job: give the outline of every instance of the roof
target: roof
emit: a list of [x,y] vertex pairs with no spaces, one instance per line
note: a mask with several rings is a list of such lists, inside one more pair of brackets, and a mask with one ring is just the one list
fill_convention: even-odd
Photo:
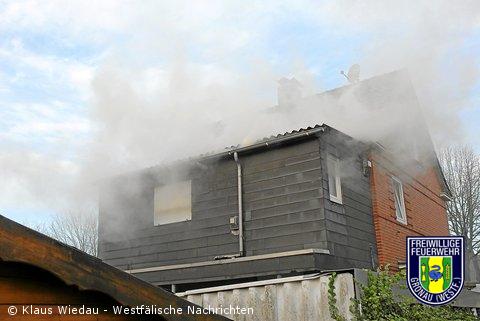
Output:
[[223,149],[209,152],[183,159],[181,159],[168,163],[159,164],[142,169],[123,173],[106,179],[105,182],[128,176],[135,173],[135,174],[164,169],[168,170],[172,167],[180,167],[185,166],[189,167],[193,164],[200,164],[202,161],[215,160],[227,157],[232,157],[235,152],[241,153],[250,152],[263,148],[267,148],[277,146],[283,143],[295,141],[311,137],[315,137],[327,129],[335,130],[335,129],[325,124],[319,125],[315,125],[293,130],[263,138],[256,141],[255,143],[243,146],[239,144],[234,146],[226,147]]
[[287,137],[294,135],[298,133],[308,132],[312,130],[320,128],[325,126],[327,125],[320,125],[316,124],[316,125],[303,128],[297,129],[283,133],[281,133],[260,139],[255,143],[270,141],[270,140],[274,140],[278,138]]
[[227,154],[229,155],[235,152],[241,152],[256,149],[262,147],[266,147],[274,145],[283,142],[296,139],[297,138],[303,138],[309,136],[313,136],[318,133],[325,131],[328,126],[324,124],[320,125],[316,124],[317,125],[310,126],[289,131],[266,137],[259,139],[252,144],[244,146],[239,145],[227,147],[222,151],[218,151],[210,153],[203,154],[198,157],[203,158],[214,156],[219,156]]
[[[188,306],[195,306],[195,305],[173,294],[104,263],[101,260],[26,227],[0,215],[0,261],[24,263],[29,264],[50,272],[69,285],[75,285],[81,290],[94,290],[108,295],[123,305],[133,307],[139,305],[146,305],[169,306],[186,310]],[[168,320],[190,320],[213,321],[230,320],[222,316],[211,314],[184,314],[180,315],[162,315]]]
[[[408,110],[412,121],[418,118],[420,106],[408,73],[405,68],[376,76],[307,97],[302,98],[298,103],[296,115],[305,115],[291,122],[298,125],[297,129],[284,132],[257,140],[253,144],[243,145],[237,145],[215,150],[169,163],[155,165],[146,169],[147,171],[160,169],[178,165],[197,163],[211,159],[230,157],[236,152],[241,153],[250,152],[271,147],[317,135],[329,128],[348,137],[358,137],[353,133],[348,132],[348,128],[339,124],[332,124],[335,128],[325,124],[316,124],[304,127],[306,123],[319,120],[305,112],[311,110],[311,106],[317,106],[324,109],[328,106],[331,110],[342,110],[354,100],[362,105],[367,106],[373,110],[379,110],[387,108],[389,110]],[[444,194],[448,197],[451,193],[440,166],[433,145],[430,146],[434,155],[434,165]],[[281,106],[275,106],[267,109],[268,113],[272,115],[285,115],[293,118],[293,114]],[[280,81],[291,81],[283,77]],[[364,138],[358,141],[368,142]],[[417,126],[426,127],[424,123]],[[431,141],[427,128],[426,133]],[[366,123],[364,127],[370,126]],[[376,146],[374,141],[372,146]]]
[[[324,130],[328,127],[349,136],[353,135],[340,124],[331,123],[328,119],[311,118],[311,114],[305,112],[315,106],[322,108],[328,108],[336,110],[340,110],[347,105],[351,104],[352,99],[363,105],[368,106],[373,110],[379,110],[389,106],[388,108],[394,110],[399,108],[403,109],[407,106],[414,105],[414,111],[419,105],[414,89],[407,71],[403,69],[379,75],[353,83],[302,98],[296,105],[297,112],[293,114],[281,106],[272,106],[265,111],[272,116],[282,114],[292,119],[291,127],[296,129],[284,132],[257,140],[253,144],[243,145],[236,145],[208,152],[188,159],[189,160],[198,160],[204,158],[213,158],[231,155],[235,152],[241,152],[267,146],[288,140],[307,136]],[[328,126],[322,122],[326,122],[334,127]],[[279,81],[284,81],[289,79],[283,78]]]

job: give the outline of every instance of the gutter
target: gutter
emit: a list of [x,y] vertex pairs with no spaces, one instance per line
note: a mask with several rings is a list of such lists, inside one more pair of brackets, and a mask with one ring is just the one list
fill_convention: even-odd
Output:
[[201,156],[199,157],[200,161],[215,159],[232,156],[236,153],[248,153],[258,149],[267,148],[282,144],[282,143],[302,139],[306,137],[314,136],[325,131],[327,126],[328,125],[321,125],[321,126],[302,131],[294,134],[285,134],[280,137],[276,137],[268,140],[257,143],[243,147],[233,148],[224,152]]
[[[225,153],[227,155],[231,155],[235,153],[240,153],[249,152],[261,148],[266,148],[280,144],[289,141],[315,135],[315,134],[320,133],[325,131],[324,124],[322,126],[294,134],[289,134],[285,136],[275,138],[262,142],[247,146],[234,149]],[[222,154],[218,155],[219,156]]]
[[116,178],[120,178],[135,173],[142,173],[161,168],[168,165],[171,166],[175,164],[193,163],[194,164],[202,169],[208,168],[202,163],[205,161],[218,160],[218,159],[231,157],[235,152],[240,153],[247,153],[259,149],[272,147],[290,141],[299,140],[310,136],[314,136],[325,131],[328,125],[323,124],[321,125],[310,129],[306,129],[294,134],[286,133],[277,137],[247,146],[228,149],[225,151],[209,154],[205,154],[176,161],[172,163],[152,166],[144,169],[125,173],[109,178],[108,181]]

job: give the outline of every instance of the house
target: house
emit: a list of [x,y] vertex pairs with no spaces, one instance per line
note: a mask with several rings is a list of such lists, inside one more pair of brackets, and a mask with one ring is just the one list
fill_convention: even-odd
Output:
[[[142,281],[126,273],[112,267],[91,256],[12,221],[0,215],[0,320],[148,320],[207,320],[211,321],[230,320],[215,314],[193,312],[197,306],[164,290]],[[133,314],[125,310],[138,308],[154,307],[156,313],[147,313],[145,309]],[[179,315],[179,308],[183,313]]]
[[155,285],[181,292],[198,288],[284,277],[344,268],[372,268],[390,263],[393,269],[401,268],[405,260],[405,236],[410,235],[449,235],[445,205],[449,192],[441,171],[428,133],[419,114],[420,109],[413,87],[404,71],[400,71],[376,77],[304,99],[296,105],[280,105],[268,112],[281,114],[296,108],[300,110],[296,115],[312,114],[312,108],[323,105],[336,115],[346,114],[351,104],[366,106],[373,124],[363,122],[362,127],[374,127],[386,117],[403,118],[396,131],[387,132],[378,140],[355,138],[328,125],[312,125],[260,140],[250,145],[236,147],[167,165],[157,166],[112,178],[103,184],[100,195],[99,238],[99,255],[106,262]]

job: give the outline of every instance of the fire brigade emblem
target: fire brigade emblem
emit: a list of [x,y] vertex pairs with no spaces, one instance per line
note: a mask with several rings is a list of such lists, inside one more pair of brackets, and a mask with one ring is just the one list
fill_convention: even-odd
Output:
[[413,296],[421,302],[430,305],[436,306],[446,304],[455,299],[462,290],[464,281],[464,242],[463,237],[451,236],[453,237],[407,237],[407,284]]

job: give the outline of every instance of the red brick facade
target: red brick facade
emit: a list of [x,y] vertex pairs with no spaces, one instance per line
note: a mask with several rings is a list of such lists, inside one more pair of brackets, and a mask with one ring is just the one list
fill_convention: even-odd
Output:
[[[443,191],[436,170],[433,166],[423,169],[417,174],[410,174],[396,166],[380,153],[375,153],[371,155],[372,166],[371,175],[372,201],[373,213],[378,252],[379,265],[391,264],[391,270],[397,270],[399,261],[405,261],[406,241],[406,236],[431,235],[449,235],[445,202],[440,196]],[[398,221],[396,216],[392,176],[397,177],[402,181],[407,219],[407,225]]]

